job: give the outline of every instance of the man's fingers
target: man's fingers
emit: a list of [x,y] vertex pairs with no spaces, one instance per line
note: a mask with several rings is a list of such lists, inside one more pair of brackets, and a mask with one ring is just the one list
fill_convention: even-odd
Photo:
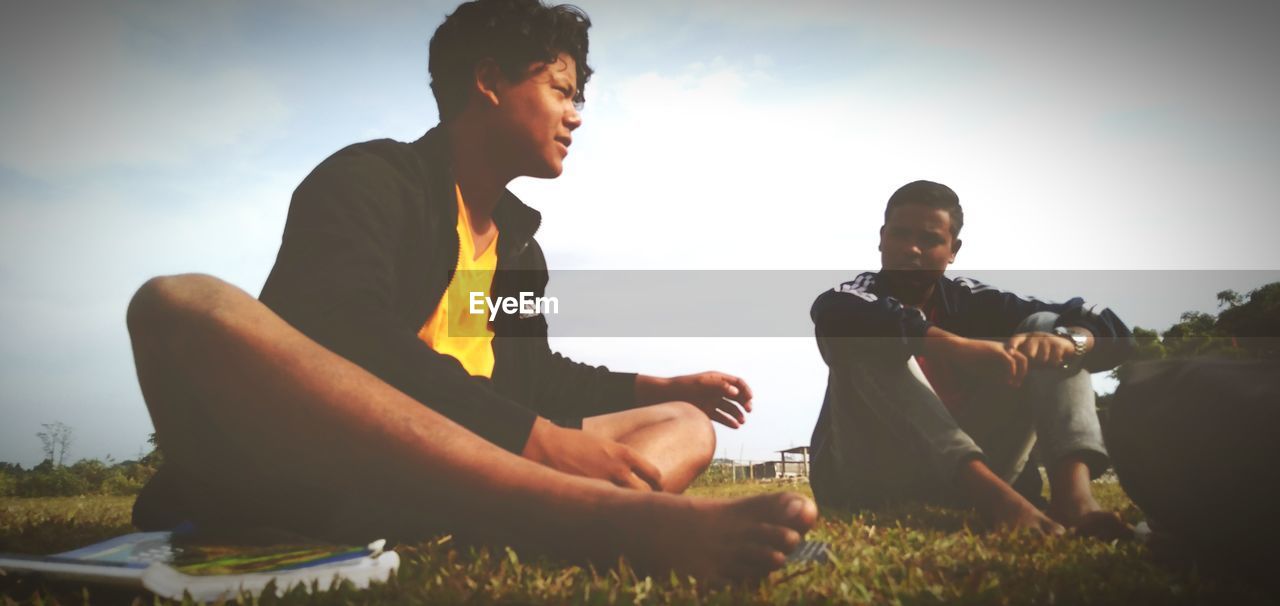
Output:
[[622,488],[626,488],[645,492],[657,490],[638,477],[635,473],[628,472],[619,479],[614,481],[614,484]]
[[1052,345],[1047,342],[1041,341],[1038,345],[1036,359],[1036,361],[1042,365],[1047,365],[1052,362],[1053,356],[1055,349]]
[[1060,348],[1053,348],[1048,360],[1046,360],[1046,365],[1055,367],[1063,365],[1066,361],[1066,351]]
[[713,409],[709,417],[714,421],[732,429],[737,429],[742,425],[736,419],[726,414],[722,411],[718,409]]
[[661,471],[654,465],[632,449],[627,448],[625,457],[631,468],[634,474],[650,486],[656,491],[661,491]]
[[1028,366],[1028,360],[1025,355],[1018,351],[1014,351],[1009,353],[1013,359],[1013,374],[1011,384],[1015,386],[1020,386],[1026,374]]
[[753,398],[753,393],[746,381],[739,377],[731,376],[726,376],[727,381],[737,388],[738,392],[737,397],[732,398],[741,404],[747,412],[751,412],[751,406]]
[[729,426],[735,429],[740,428],[742,424],[746,423],[746,413],[731,400],[722,400],[720,405],[715,407],[719,413],[731,419],[736,423]]

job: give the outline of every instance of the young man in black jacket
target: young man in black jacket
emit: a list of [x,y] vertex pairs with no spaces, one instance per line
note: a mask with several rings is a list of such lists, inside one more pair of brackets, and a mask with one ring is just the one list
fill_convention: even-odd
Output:
[[817,516],[812,501],[788,493],[741,501],[709,501],[662,494],[682,491],[707,464],[715,447],[711,419],[736,428],[751,408],[751,391],[742,379],[716,372],[669,378],[619,373],[570,361],[548,349],[545,318],[535,313],[476,314],[451,295],[476,287],[488,298],[543,294],[548,270],[534,235],[541,217],[505,189],[517,176],[556,178],[581,120],[578,109],[588,77],[586,16],[571,6],[546,7],[536,0],[479,0],[461,5],[431,38],[430,70],[442,124],[411,144],[383,140],[353,145],[329,157],[297,187],[279,255],[258,303],[233,287],[206,276],[159,278],[145,285],[130,306],[129,322],[142,389],[168,461],[135,506],[135,522],[142,528],[162,528],[184,519],[211,528],[267,527],[349,540],[421,537],[443,532],[573,557],[629,557],[645,569],[672,569],[712,578],[754,576],[777,567]]
[[[1117,366],[1132,350],[1130,330],[1109,310],[1088,308],[1080,298],[1056,305],[999,291],[972,279],[943,277],[959,250],[963,211],[953,190],[941,184],[918,180],[901,188],[889,199],[880,233],[881,271],[863,274],[819,296],[812,308],[819,348],[830,369],[827,394],[814,433],[813,487],[820,504],[841,507],[867,507],[905,500],[974,505],[991,525],[1062,532],[1064,526],[1106,537],[1125,535],[1127,528],[1113,512],[1103,511],[1091,494],[1089,482],[1108,467],[1089,374]],[[1052,493],[1047,516],[1012,488],[1036,442],[1048,472]]]

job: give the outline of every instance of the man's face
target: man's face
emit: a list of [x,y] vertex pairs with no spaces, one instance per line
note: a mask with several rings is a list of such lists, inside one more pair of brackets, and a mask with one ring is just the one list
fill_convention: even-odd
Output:
[[940,278],[949,264],[953,263],[961,242],[952,236],[950,215],[947,211],[918,204],[906,204],[893,209],[880,232],[880,249],[883,271],[889,272],[893,279],[913,287],[924,287]]
[[577,91],[576,61],[570,56],[563,53],[552,63],[531,65],[524,78],[517,81],[503,80],[498,87],[498,134],[503,144],[495,147],[503,153],[505,162],[515,174],[543,178],[553,178],[561,175],[564,160],[572,141],[572,132],[581,125],[582,119],[574,104]]

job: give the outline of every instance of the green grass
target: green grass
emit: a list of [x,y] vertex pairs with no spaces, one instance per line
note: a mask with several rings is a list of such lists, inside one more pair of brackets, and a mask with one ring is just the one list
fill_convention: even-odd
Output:
[[[1111,544],[1074,537],[1045,537],[1022,533],[979,533],[973,513],[934,507],[912,506],[877,512],[825,512],[811,537],[832,543],[834,563],[788,567],[759,582],[722,588],[701,587],[687,578],[638,578],[623,564],[597,570],[520,556],[509,550],[458,549],[448,538],[398,549],[403,563],[395,581],[362,592],[347,588],[309,596],[298,589],[281,599],[263,598],[262,604],[470,603],[679,604],[840,602],[865,603],[1079,604],[1084,603],[1144,604],[1151,603],[1269,603],[1268,597],[1238,583],[1201,578],[1192,571],[1164,568],[1154,563],[1145,546],[1133,542]],[[88,497],[57,499],[0,499],[0,552],[53,553],[129,531],[130,498]],[[5,603],[56,604],[153,602],[152,597],[98,587],[46,585],[28,579],[0,578],[0,599]],[[742,496],[787,488],[807,493],[807,485],[737,484],[691,488],[691,495]],[[1098,483],[1095,492],[1100,500],[1133,523],[1142,516],[1116,484]]]

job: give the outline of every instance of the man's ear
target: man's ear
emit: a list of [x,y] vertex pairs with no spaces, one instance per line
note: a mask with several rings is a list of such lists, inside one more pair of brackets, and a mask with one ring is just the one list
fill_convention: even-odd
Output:
[[962,241],[958,238],[953,240],[951,255],[950,259],[948,263],[954,263],[956,255],[959,251],[962,245]]
[[498,91],[501,84],[505,84],[506,79],[496,61],[491,58],[485,58],[477,63],[473,72],[473,90],[487,103],[493,106],[499,105]]
[[880,252],[883,252],[883,234],[885,230],[886,226],[882,225],[879,230],[879,241],[876,249]]

